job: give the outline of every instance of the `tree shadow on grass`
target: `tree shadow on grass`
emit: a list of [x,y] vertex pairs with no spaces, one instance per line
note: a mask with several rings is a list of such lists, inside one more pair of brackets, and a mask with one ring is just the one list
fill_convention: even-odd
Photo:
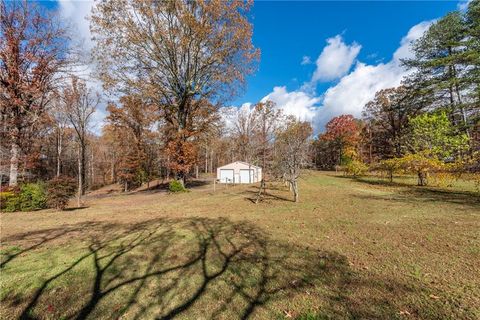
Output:
[[390,182],[387,178],[379,177],[372,178],[368,179],[360,177],[355,177],[344,175],[332,174],[328,174],[328,176],[340,179],[355,181],[360,182],[371,185],[383,186],[398,187],[416,187],[411,184],[394,180],[394,181]]
[[168,191],[169,185],[168,180],[167,182],[163,182],[150,185],[149,187],[145,187],[140,190],[135,190],[127,194],[144,193],[151,193],[164,192]]
[[[118,193],[125,195],[134,195],[138,193],[164,193],[169,191],[169,181],[165,181],[167,182],[163,182],[152,184],[148,187],[143,187],[140,189],[133,190],[129,192],[125,193]],[[187,180],[186,185],[186,189],[198,189],[210,185],[214,186],[211,180],[197,179],[192,180]]]
[[[433,202],[444,202],[461,205],[466,205],[470,206],[474,208],[480,209],[480,196],[472,192],[464,192],[454,191],[440,190],[431,188],[427,188],[415,187],[414,189],[408,190],[404,190],[398,193],[402,196],[400,200],[405,201],[415,202],[415,199],[418,199],[422,201]],[[476,212],[480,214],[480,210]]]
[[88,206],[82,206],[78,207],[69,207],[62,210],[64,211],[76,211],[86,209],[90,207]]
[[[408,184],[396,182],[391,182],[384,180],[372,180],[359,177],[358,178],[335,176],[339,178],[349,179],[369,185],[382,186],[389,186],[400,187],[395,192],[394,198],[389,197],[388,199],[410,203],[425,202],[441,202],[459,205],[467,205],[480,210],[480,196],[478,193],[465,191],[457,191],[428,187],[413,186]],[[381,196],[360,196],[366,198],[371,198],[384,199],[387,197]]]
[[[294,202],[294,200],[289,198],[271,193],[269,190],[274,190],[278,191],[279,190],[283,190],[277,187],[271,188],[272,187],[267,187],[262,193],[260,200],[260,202],[280,201],[293,202]],[[244,193],[247,197],[244,199],[251,201],[252,203],[256,203],[256,201],[260,187],[258,186],[253,186],[253,187],[245,191]]]
[[[391,279],[378,279],[357,273],[351,269],[345,256],[335,252],[312,249],[271,239],[260,229],[247,222],[233,222],[227,219],[188,218],[184,219],[155,219],[129,226],[104,224],[89,226],[81,237],[86,242],[86,248],[67,264],[51,273],[31,292],[13,295],[1,301],[11,318],[31,319],[50,318],[86,319],[110,318],[147,319],[169,319],[177,317],[214,319],[218,318],[245,319],[252,317],[269,318],[282,315],[282,308],[292,299],[316,299],[322,302],[324,312],[332,316],[360,318],[393,318],[398,312],[392,296],[399,297],[414,290],[411,285],[406,285]],[[366,289],[372,296],[361,295],[361,302],[351,297],[353,292]],[[377,292],[390,294],[385,296]]]
[[0,255],[0,268],[4,268],[7,264],[11,263],[14,259],[22,255],[27,254],[31,251],[42,248],[45,245],[53,241],[62,239],[76,233],[80,233],[87,229],[93,229],[99,224],[94,222],[87,222],[74,225],[64,226],[60,228],[53,228],[25,233],[23,233],[8,237],[2,239],[2,244],[9,243],[21,243],[23,247],[15,246],[11,247],[12,249],[7,248],[3,250]]
[[186,183],[186,188],[189,189],[196,189],[204,187],[210,185],[213,189],[213,180],[211,179],[193,179],[191,180],[187,180]]

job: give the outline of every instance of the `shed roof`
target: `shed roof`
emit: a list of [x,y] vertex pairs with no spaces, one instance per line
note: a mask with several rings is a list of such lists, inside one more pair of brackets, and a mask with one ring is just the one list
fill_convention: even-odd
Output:
[[254,168],[261,169],[261,167],[255,165],[242,161],[236,161],[222,166],[220,167],[219,168],[219,169],[225,167],[227,167],[234,164],[238,163],[243,164],[250,167]]

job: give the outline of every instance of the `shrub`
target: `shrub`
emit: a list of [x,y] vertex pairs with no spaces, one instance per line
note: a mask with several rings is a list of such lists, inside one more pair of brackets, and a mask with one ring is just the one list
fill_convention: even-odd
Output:
[[185,187],[183,185],[180,181],[176,180],[172,180],[169,184],[169,191],[174,193],[178,192],[182,192],[186,191]]
[[45,188],[42,183],[28,183],[23,185],[19,188],[10,188],[0,193],[1,208],[8,212],[23,211],[31,211],[46,208],[46,197]]
[[358,160],[351,160],[345,167],[345,173],[348,175],[353,175],[354,177],[362,175],[368,170],[368,166],[362,162]]
[[44,184],[40,183],[28,183],[21,186],[20,191],[19,197],[20,203],[20,211],[30,211],[42,209],[47,207],[47,199]]
[[20,197],[19,199],[20,189],[17,187],[7,187],[1,192],[0,193],[0,209],[3,211],[12,212],[21,210],[20,209]]
[[457,180],[457,177],[452,173],[448,171],[437,171],[432,174],[433,181],[434,185],[441,187],[452,187],[453,183]]
[[20,194],[18,193],[13,193],[13,195],[7,198],[5,204],[5,211],[8,212],[13,212],[20,211],[21,209],[21,203]]
[[47,187],[47,202],[49,207],[55,208],[63,210],[66,206],[70,198],[75,194],[76,190],[76,183],[75,179],[69,177],[61,176],[53,179],[48,182]]
[[377,165],[377,169],[382,171],[386,173],[388,176],[390,182],[393,182],[393,175],[401,170],[401,160],[398,158],[393,158],[391,159],[383,160]]
[[406,172],[416,173],[418,177],[418,186],[428,186],[428,178],[430,173],[443,170],[445,168],[445,164],[441,161],[437,159],[433,158],[429,158],[425,153],[419,153],[415,154],[408,154],[403,157],[398,159],[400,163],[400,168]]

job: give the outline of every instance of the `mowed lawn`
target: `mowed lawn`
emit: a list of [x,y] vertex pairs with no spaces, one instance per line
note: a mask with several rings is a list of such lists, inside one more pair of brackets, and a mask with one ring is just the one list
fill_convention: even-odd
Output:
[[463,188],[444,190],[385,183],[372,179],[354,180],[330,173],[305,171],[300,182],[300,203],[292,203],[290,193],[281,185],[270,185],[266,199],[258,205],[249,200],[257,189],[253,186],[218,187],[214,194],[211,186],[198,184],[187,193],[171,195],[161,190],[119,195],[89,196],[86,201],[87,208],[61,212],[50,210],[25,213],[1,213],[1,249],[2,257],[0,318],[63,319],[229,319],[249,318],[260,319],[416,319],[480,319],[480,199],[474,193]]

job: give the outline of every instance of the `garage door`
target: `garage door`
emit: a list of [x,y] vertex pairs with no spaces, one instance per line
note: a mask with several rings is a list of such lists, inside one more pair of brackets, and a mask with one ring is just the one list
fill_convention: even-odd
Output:
[[253,183],[254,181],[254,174],[253,169],[241,169],[240,172],[240,183]]
[[234,174],[234,170],[232,169],[221,169],[220,172],[220,182],[223,183],[233,183]]

